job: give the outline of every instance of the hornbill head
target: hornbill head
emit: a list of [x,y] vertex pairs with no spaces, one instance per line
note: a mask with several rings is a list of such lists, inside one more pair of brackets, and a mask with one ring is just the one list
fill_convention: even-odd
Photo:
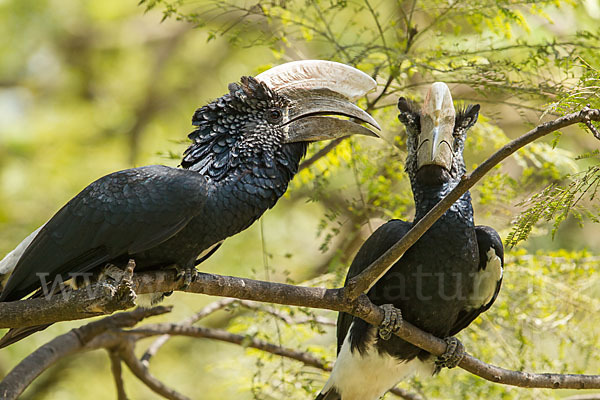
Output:
[[[188,136],[193,142],[183,155],[182,167],[200,172],[215,182],[236,175],[235,171],[254,169],[264,179],[283,173],[288,181],[295,172],[309,142],[337,138],[355,134],[379,136],[359,123],[365,123],[380,130],[376,121],[367,113],[351,102],[376,88],[376,83],[372,78],[356,69],[336,62],[312,60],[287,63],[268,70],[255,77],[242,77],[240,83],[229,84],[229,93],[196,111],[192,121],[198,128]],[[337,118],[333,116],[349,117],[353,120]]]
[[406,126],[408,151],[406,169],[410,176],[411,180],[429,186],[438,186],[451,181],[457,181],[466,171],[462,153],[467,131],[477,122],[480,105],[470,105],[456,112],[453,103],[449,88],[445,83],[437,82],[431,86],[426,95],[423,106],[420,111],[411,102],[404,98],[399,98],[398,107],[400,111],[399,120]]

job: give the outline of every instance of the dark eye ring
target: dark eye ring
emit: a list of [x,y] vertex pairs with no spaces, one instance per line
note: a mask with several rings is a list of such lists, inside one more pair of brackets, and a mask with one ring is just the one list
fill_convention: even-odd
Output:
[[267,115],[266,116],[268,121],[272,123],[275,123],[281,121],[283,114],[281,110],[277,109],[271,109],[267,111]]

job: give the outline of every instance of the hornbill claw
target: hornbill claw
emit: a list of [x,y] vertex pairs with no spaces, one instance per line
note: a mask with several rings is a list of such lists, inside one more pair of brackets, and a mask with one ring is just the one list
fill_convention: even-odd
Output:
[[196,266],[182,268],[178,266],[174,266],[177,272],[176,276],[176,280],[184,279],[183,280],[182,284],[179,289],[185,291],[191,284],[191,283],[195,281],[197,275],[197,271],[195,267]]
[[463,345],[457,338],[453,337],[447,337],[443,339],[447,343],[446,351],[436,359],[435,364],[435,372],[439,372],[443,368],[448,368],[450,369],[456,367],[464,357],[466,353]]
[[384,312],[384,316],[383,320],[379,326],[378,330],[378,334],[380,338],[384,340],[388,340],[391,338],[392,334],[398,331],[402,323],[402,314],[400,310],[396,308],[391,304],[385,304],[380,307]]
[[114,288],[114,297],[120,301],[134,305],[137,295],[133,289],[133,274],[136,264],[134,259],[130,259],[126,265],[122,267],[109,263],[106,264],[99,277],[102,284],[107,284]]

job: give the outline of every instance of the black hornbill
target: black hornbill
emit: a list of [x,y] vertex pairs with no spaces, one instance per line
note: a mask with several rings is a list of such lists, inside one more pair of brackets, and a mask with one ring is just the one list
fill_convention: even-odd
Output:
[[[166,268],[175,265],[189,277],[197,264],[225,239],[247,228],[281,197],[298,168],[309,142],[341,137],[353,134],[378,136],[359,123],[367,123],[379,129],[376,120],[351,102],[375,88],[375,81],[357,69],[330,61],[308,60],[289,63],[270,69],[255,77],[241,77],[241,83],[230,84],[228,93],[196,111],[191,122],[196,128],[189,136],[192,142],[185,152],[180,168],[155,165],[119,171],[98,179],[73,198],[44,225],[26,239],[0,263],[0,274],[6,274],[14,268],[0,296],[1,302],[18,300],[40,289],[42,276],[47,282],[63,280],[88,271],[98,272],[105,264],[124,265],[130,258],[135,260],[136,271]],[[0,343],[0,348],[33,332],[8,333]],[[353,117],[356,122],[334,116]]]
[[[491,227],[474,225],[470,194],[467,192],[437,221],[367,293],[371,301],[385,309],[384,323],[379,329],[352,315],[340,313],[337,326],[338,356],[329,380],[317,398],[323,400],[376,400],[413,372],[421,371],[431,375],[444,366],[451,367],[460,361],[462,345],[451,336],[465,328],[481,313],[487,310],[496,299],[501,285],[503,266],[503,248],[499,235]],[[474,125],[478,117],[479,105],[470,105],[456,114],[448,87],[443,83],[437,82],[428,91],[421,112],[404,98],[399,99],[400,121],[406,126],[408,151],[406,165],[415,201],[415,217],[413,223],[393,219],[375,231],[359,250],[349,269],[347,280],[357,275],[404,236],[414,224],[458,184],[466,169],[462,154],[467,130]],[[391,334],[401,318],[438,337],[445,338],[451,350],[436,360],[428,353]]]

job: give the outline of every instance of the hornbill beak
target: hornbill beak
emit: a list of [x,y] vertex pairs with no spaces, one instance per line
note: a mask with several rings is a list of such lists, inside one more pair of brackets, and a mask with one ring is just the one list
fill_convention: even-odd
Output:
[[453,133],[455,121],[455,112],[449,88],[445,83],[439,82],[435,82],[431,87],[426,95],[420,118],[421,127],[417,155],[417,165],[418,169],[427,165],[438,165],[450,171],[453,159]]
[[[376,88],[376,82],[368,75],[352,67],[335,62],[318,60],[306,60],[287,63],[268,70],[258,75],[256,79],[264,83],[272,89],[285,96],[291,103],[282,122],[285,134],[285,142],[315,141],[331,139],[357,134],[379,137],[375,132],[359,124],[366,123],[380,131],[378,123],[366,112],[351,102],[365,95]],[[333,117],[331,115],[350,117],[351,121]]]

